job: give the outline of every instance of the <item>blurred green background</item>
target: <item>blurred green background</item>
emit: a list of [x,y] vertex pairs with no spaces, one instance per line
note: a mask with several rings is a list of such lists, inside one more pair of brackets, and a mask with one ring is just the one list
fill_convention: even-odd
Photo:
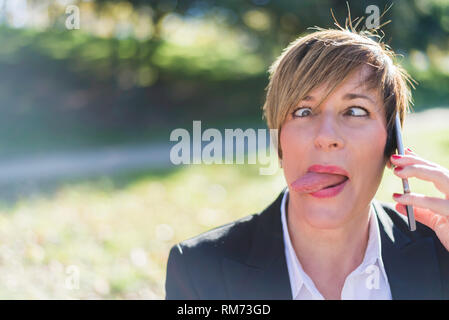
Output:
[[[169,164],[170,132],[179,126],[191,131],[193,120],[201,120],[204,127],[227,128],[264,128],[261,109],[268,80],[267,68],[288,43],[314,26],[332,27],[331,7],[341,25],[348,13],[344,1],[231,0],[225,1],[96,1],[0,0],[0,224],[0,298],[101,299],[163,299],[167,252],[173,244],[211,228],[263,209],[277,196],[285,184],[281,171],[271,176],[261,176],[255,165],[195,165],[175,168]],[[449,90],[449,0],[397,0],[380,22],[392,21],[382,28],[386,41],[400,56],[399,61],[419,84],[414,92],[415,112],[405,124],[405,144],[424,157],[449,168]],[[387,170],[376,198],[392,203],[391,193],[401,191],[401,183]],[[383,12],[393,1],[348,1],[353,18],[363,16],[368,5],[377,5]],[[431,195],[440,195],[431,184],[411,179],[412,190]],[[79,10],[80,28],[71,30],[66,25],[74,11],[65,12],[74,5]]]

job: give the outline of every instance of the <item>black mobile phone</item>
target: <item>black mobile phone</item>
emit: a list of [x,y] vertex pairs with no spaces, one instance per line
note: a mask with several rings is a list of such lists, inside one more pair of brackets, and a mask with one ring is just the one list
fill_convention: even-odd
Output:
[[[396,113],[395,125],[396,137],[398,154],[403,155],[405,154],[404,149],[402,137],[401,123],[400,122],[399,113]],[[412,205],[406,205],[406,209],[408,220],[409,230],[411,231],[415,231],[416,229],[416,223],[414,214],[413,207]],[[408,179],[402,179],[404,194],[406,193],[410,193],[410,189],[408,181]]]

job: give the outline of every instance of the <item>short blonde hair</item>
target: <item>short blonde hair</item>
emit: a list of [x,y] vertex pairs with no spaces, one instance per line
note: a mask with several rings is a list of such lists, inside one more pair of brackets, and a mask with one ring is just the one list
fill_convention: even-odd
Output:
[[317,31],[295,40],[286,47],[282,53],[269,68],[270,78],[263,110],[269,129],[278,129],[278,154],[282,159],[282,152],[279,139],[282,126],[289,114],[297,107],[297,103],[306,96],[309,92],[322,84],[326,85],[327,91],[320,103],[330,94],[333,89],[353,71],[364,65],[370,66],[372,71],[366,81],[368,88],[380,88],[384,104],[388,136],[384,156],[388,157],[395,152],[396,146],[394,131],[395,117],[398,111],[402,125],[406,114],[413,103],[409,83],[414,89],[413,80],[401,66],[393,62],[396,56],[390,48],[380,41],[376,41],[371,38],[381,37],[368,31],[356,32],[345,29],[318,29]]

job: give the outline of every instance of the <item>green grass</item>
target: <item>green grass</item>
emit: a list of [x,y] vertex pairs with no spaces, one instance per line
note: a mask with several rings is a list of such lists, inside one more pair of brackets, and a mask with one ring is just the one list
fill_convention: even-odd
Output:
[[[96,181],[67,185],[46,196],[42,195],[20,200],[12,207],[4,207],[0,215],[0,262],[0,280],[3,284],[0,288],[0,298],[119,298],[164,298],[163,286],[168,249],[175,243],[213,227],[233,220],[241,216],[261,210],[267,203],[267,199],[273,198],[282,186],[282,176],[263,177],[257,174],[257,168],[223,166],[201,167],[193,166],[185,169],[157,174],[141,173],[140,177],[124,178],[119,181],[106,178]],[[71,290],[66,288],[65,283],[68,276],[65,269],[72,265],[78,266],[80,278],[79,289]]]
[[[210,229],[263,209],[278,195],[285,183],[281,172],[271,176],[260,176],[256,165],[217,165],[213,166],[191,166],[171,171],[153,172],[140,172],[114,177],[105,177],[88,181],[73,181],[60,186],[49,192],[19,199],[12,205],[2,207],[0,216],[0,298],[99,299],[157,299],[164,298],[165,269],[170,247],[176,243]],[[405,144],[427,159],[449,167],[449,130],[442,129],[432,131],[407,133]],[[387,169],[376,198],[382,201],[392,202],[391,192],[402,192],[400,180]],[[412,190],[431,195],[440,195],[430,183],[410,179]],[[79,273],[79,289],[70,286],[73,274],[69,266],[75,266]]]

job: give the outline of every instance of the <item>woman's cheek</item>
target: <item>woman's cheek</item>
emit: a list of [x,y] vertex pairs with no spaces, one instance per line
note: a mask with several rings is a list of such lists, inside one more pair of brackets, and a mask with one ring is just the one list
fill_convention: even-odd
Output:
[[355,167],[357,168],[358,174],[366,177],[371,176],[371,179],[373,179],[381,174],[384,169],[384,154],[383,156],[387,136],[386,129],[381,126],[367,126],[365,130],[354,133],[350,148],[355,157]]
[[378,124],[371,124],[359,129],[347,132],[347,140],[349,143],[357,145],[360,150],[363,150],[363,154],[365,154],[369,159],[373,159],[372,156],[379,157],[383,157],[383,151],[386,143],[387,135],[386,129],[382,125]]
[[304,158],[304,153],[306,140],[303,134],[294,126],[286,124],[282,129],[280,135],[280,144],[282,152],[282,164],[284,171],[284,173],[288,181],[292,179],[296,179],[296,176],[301,169],[301,162]]

